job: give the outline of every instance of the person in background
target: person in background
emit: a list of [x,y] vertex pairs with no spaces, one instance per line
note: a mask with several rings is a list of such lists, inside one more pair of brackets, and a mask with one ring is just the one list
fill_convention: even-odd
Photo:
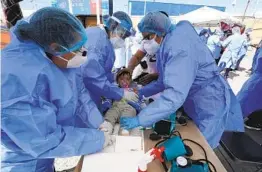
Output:
[[243,45],[239,54],[239,58],[236,65],[236,69],[239,69],[239,66],[244,57],[245,57],[248,50],[248,47],[251,46],[251,41],[250,34],[252,31],[251,29],[247,29],[242,35],[244,38],[245,40],[246,38],[246,42],[244,46]]
[[221,53],[220,55],[222,45],[221,41],[223,38],[224,34],[221,30],[217,29],[218,30],[215,30],[214,34],[209,37],[207,43],[207,45],[212,54],[214,59],[215,59],[216,63],[218,64],[220,57]]
[[1,86],[2,90],[1,105],[1,172],[17,171],[22,172],[54,172],[54,158],[61,157],[79,156],[98,152],[112,142],[113,137],[97,129],[103,123],[103,117],[90,97],[89,93],[85,88],[81,77],[77,72],[77,68],[87,60],[86,53],[81,47],[84,45],[88,38],[85,33],[85,30],[79,20],[69,13],[58,8],[48,7],[37,11],[28,19],[19,20],[11,30],[12,37],[10,43],[2,52],[1,61],[2,65],[1,76],[2,81]]
[[115,60],[115,54],[114,49],[126,46],[124,41],[127,37],[131,36],[134,30],[132,27],[132,22],[129,16],[124,12],[119,11],[114,13],[111,17],[104,18],[104,27],[89,27],[85,30],[88,37],[91,41],[88,41],[84,46],[87,50],[87,54],[88,58],[86,63],[81,66],[81,73],[84,79],[84,83],[86,87],[90,92],[92,98],[100,109],[101,105],[101,96],[111,99],[115,100],[119,100],[123,98],[127,100],[135,102],[138,101],[138,95],[135,93],[123,88],[119,88],[114,82],[114,76],[112,72],[113,65]]
[[185,21],[179,22],[176,26],[172,25],[169,18],[159,12],[150,12],[138,23],[138,29],[143,35],[148,44],[158,44],[157,56],[157,68],[159,72],[159,77],[157,81],[151,83],[139,90],[139,95],[143,95],[147,97],[162,91],[160,97],[150,104],[135,117],[123,117],[119,120],[123,128],[130,129],[140,126],[147,127],[152,125],[156,122],[168,117],[183,105],[185,111],[195,123],[205,137],[212,148],[216,148],[224,131],[226,130],[233,131],[244,131],[243,119],[240,106],[235,96],[230,87],[225,80],[219,73],[218,68],[209,50],[206,45],[202,43],[194,28],[189,22]]
[[199,36],[203,43],[204,42],[206,45],[208,40],[208,39],[211,34],[210,31],[210,29],[204,29],[200,31]]
[[[138,83],[142,85],[146,85],[153,81],[157,80],[158,76],[158,74],[156,64],[155,50],[159,47],[158,46],[157,44],[153,45],[147,49],[149,51],[147,52],[144,47],[149,45],[145,44],[145,40],[144,42],[143,40],[140,47],[130,60],[128,65],[128,69],[129,69],[132,71],[140,64],[143,69],[145,68],[146,69],[146,73],[148,73],[139,79]],[[167,13],[163,11],[158,11],[160,12],[166,16],[169,17]]]
[[239,58],[241,51],[241,50],[245,45],[246,47],[246,40],[240,33],[240,27],[236,26],[232,28],[232,31],[233,35],[228,37],[227,39],[223,41],[222,45],[225,49],[225,50],[222,55],[218,65],[221,66],[223,62],[225,65],[225,72],[224,77],[227,78],[228,78],[229,72],[236,69],[237,62]]
[[[254,58],[256,59],[256,64],[254,68],[253,72],[250,77],[244,84],[239,92],[237,96],[237,98],[240,103],[242,110],[244,119],[245,118],[251,116],[251,119],[245,121],[245,124],[248,128],[257,130],[261,130],[262,128],[262,112],[261,114],[262,106],[262,100],[260,95],[262,95],[262,47],[259,47],[257,51]],[[260,116],[260,120],[256,119],[252,119],[252,113],[257,113],[258,110],[261,113],[256,116]]]

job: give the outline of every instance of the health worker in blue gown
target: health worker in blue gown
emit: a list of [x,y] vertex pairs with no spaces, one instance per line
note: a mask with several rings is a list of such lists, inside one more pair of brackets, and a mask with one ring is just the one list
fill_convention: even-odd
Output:
[[222,41],[221,41],[224,35],[224,33],[219,29],[218,29],[208,38],[207,45],[208,47],[211,52],[212,55],[215,60],[218,61],[220,57],[220,53],[222,48]]
[[85,30],[77,18],[67,12],[57,8],[47,7],[37,11],[29,18],[18,21],[16,25],[10,29],[11,43],[2,51],[1,86],[2,90],[1,95],[1,160],[1,172],[54,172],[54,158],[84,155],[94,153],[99,151],[112,142],[113,137],[97,129],[103,121],[103,119],[95,104],[90,97],[89,93],[84,86],[82,79],[75,69],[86,61],[82,47],[87,40],[90,41],[86,35]]
[[230,70],[234,70],[236,69],[238,60],[241,58],[243,48],[247,46],[247,41],[244,36],[241,35],[241,32],[240,27],[236,26],[232,28],[232,33],[234,34],[230,36],[222,42],[222,46],[226,49],[225,50],[222,55],[218,65],[222,67],[224,62],[226,70],[224,75],[226,79],[227,78],[228,78]]
[[114,77],[112,71],[113,66],[115,61],[115,54],[114,49],[121,48],[125,46],[125,39],[130,36],[134,34],[134,30],[132,26],[132,22],[130,18],[126,13],[120,11],[115,13],[111,16],[104,17],[104,27],[89,27],[85,30],[88,37],[91,41],[88,41],[84,46],[87,50],[87,54],[88,58],[86,63],[81,66],[81,73],[84,79],[84,83],[86,87],[90,92],[92,98],[99,107],[101,107],[101,96],[111,99],[115,100],[119,100],[123,98],[129,101],[133,102],[137,102],[138,98],[137,94],[131,91],[126,89],[120,88],[114,83]]
[[254,57],[256,60],[256,64],[254,68],[253,72],[249,79],[245,82],[237,96],[241,106],[244,118],[245,117],[247,117],[252,113],[258,110],[261,110],[262,108],[262,101],[261,97],[262,93],[262,47],[259,47]]
[[172,25],[170,20],[164,15],[158,12],[150,12],[144,17],[138,25],[138,30],[143,33],[144,40],[151,44],[150,48],[154,47],[154,51],[156,51],[157,62],[157,66],[159,73],[159,79],[155,82],[151,83],[139,90],[139,94],[147,97],[162,91],[161,96],[144,109],[135,117],[123,117],[120,121],[123,128],[130,129],[139,126],[147,127],[162,119],[165,119],[183,105],[186,112],[192,119],[205,137],[212,148],[217,148],[222,134],[225,130],[236,131],[244,131],[243,119],[240,106],[235,96],[230,87],[224,79],[218,72],[218,68],[212,55],[207,46],[200,39],[192,25],[187,21],[181,21],[176,26]]

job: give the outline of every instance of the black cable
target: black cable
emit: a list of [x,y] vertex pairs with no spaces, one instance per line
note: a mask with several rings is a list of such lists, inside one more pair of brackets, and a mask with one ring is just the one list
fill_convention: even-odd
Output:
[[161,162],[163,167],[166,172],[168,172],[168,168],[165,162]]
[[[204,146],[202,146],[198,143],[192,140],[188,139],[183,139],[183,141],[188,141],[193,143],[197,145],[203,150],[205,157],[206,161],[208,161],[207,155],[205,149],[202,147]],[[210,171],[211,171],[209,164],[208,166]]]
[[198,143],[192,140],[188,139],[183,139],[183,141],[188,141],[193,143],[197,145],[203,150],[205,157],[206,161],[207,159],[207,155],[205,149]]
[[178,136],[174,133],[177,133],[180,138],[182,139],[180,132],[174,129],[173,129],[170,134],[169,137],[170,135],[170,139],[173,135]]
[[[160,141],[155,144],[155,148],[156,147],[160,146],[158,145],[166,141],[168,138],[165,139]],[[165,162],[161,162],[163,167],[166,172],[168,172],[168,170],[167,166]]]
[[[207,163],[209,167],[209,165],[211,165],[214,171],[214,172],[218,172],[217,171],[213,163],[210,161],[206,159],[198,159],[195,161],[203,161]],[[209,170],[211,171],[210,167]]]

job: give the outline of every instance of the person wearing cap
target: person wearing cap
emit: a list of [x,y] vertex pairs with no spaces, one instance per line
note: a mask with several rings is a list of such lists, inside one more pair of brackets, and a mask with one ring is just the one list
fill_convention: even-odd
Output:
[[[144,85],[146,85],[155,80],[157,80],[158,76],[157,68],[156,66],[155,47],[153,46],[149,49],[146,51],[144,47],[147,46],[148,46],[145,41],[142,41],[141,45],[140,47],[132,57],[129,62],[128,64],[128,68],[132,71],[140,64],[142,68],[145,68],[144,72],[149,74],[147,74],[145,75],[140,78],[139,79],[139,84]],[[168,17],[169,17],[167,13],[163,11],[159,11]]]
[[86,29],[86,33],[90,41],[87,42],[84,46],[87,50],[87,54],[88,58],[86,63],[81,66],[81,74],[83,78],[84,83],[86,87],[89,91],[92,98],[95,102],[98,107],[101,107],[101,97],[103,97],[115,100],[119,100],[123,98],[129,101],[135,102],[138,101],[138,95],[135,93],[127,89],[121,88],[114,84],[114,76],[112,70],[114,64],[115,58],[115,54],[114,49],[120,48],[125,46],[125,39],[130,36],[134,34],[134,30],[132,26],[132,22],[129,16],[125,12],[119,11],[110,16],[103,18],[104,22],[104,27],[89,27]]
[[212,55],[216,62],[217,63],[219,62],[221,49],[222,47],[222,41],[221,41],[223,38],[224,34],[221,30],[217,29],[218,30],[215,30],[214,34],[209,37],[207,41],[207,45],[212,54]]
[[187,21],[180,21],[177,25],[173,25],[168,17],[159,12],[150,12],[139,22],[138,27],[139,31],[142,32],[144,38],[148,43],[157,47],[157,68],[159,72],[159,77],[157,81],[151,83],[139,90],[139,94],[147,97],[157,93],[162,92],[159,98],[150,104],[135,117],[122,117],[120,121],[122,128],[131,129],[138,126],[148,127],[159,121],[168,117],[183,105],[185,111],[195,123],[202,133],[212,148],[216,148],[224,131],[226,130],[235,131],[244,131],[243,119],[241,109],[232,90],[228,84],[218,71],[218,67],[207,46],[202,43],[193,26]]
[[20,20],[12,28],[10,32],[12,35],[10,44],[1,51],[1,61],[2,65],[1,72],[1,116],[1,172],[54,172],[54,158],[85,155],[95,153],[100,151],[114,140],[113,136],[99,130],[100,125],[103,123],[103,118],[85,87],[81,77],[78,73],[78,69],[87,59],[85,51],[82,47],[88,39],[84,28],[77,18],[62,9],[51,7],[39,9],[28,18]]
[[228,38],[223,41],[222,45],[225,49],[218,64],[219,66],[223,64],[224,62],[225,66],[225,72],[224,77],[228,79],[229,73],[231,70],[235,70],[237,66],[237,62],[241,55],[242,50],[246,45],[247,47],[247,40],[241,35],[241,31],[239,26],[235,26],[232,29],[232,33],[234,34],[228,37]]
[[236,65],[236,69],[239,69],[240,64],[244,57],[245,57],[248,50],[249,46],[251,46],[251,40],[250,33],[253,31],[251,30],[253,29],[249,28],[247,29],[246,29],[242,35],[246,41],[244,46],[241,47],[241,50],[239,54],[239,58]]
[[199,34],[199,36],[203,43],[207,44],[208,39],[211,34],[211,33],[210,29],[205,29],[205,28],[201,30]]

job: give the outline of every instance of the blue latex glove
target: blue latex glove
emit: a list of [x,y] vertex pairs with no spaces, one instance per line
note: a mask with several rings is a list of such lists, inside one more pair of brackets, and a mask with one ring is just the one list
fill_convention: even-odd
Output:
[[142,109],[140,105],[140,100],[139,102],[135,102],[127,101],[127,103],[131,106],[136,109],[137,113],[139,113]]
[[120,123],[121,127],[127,130],[130,130],[139,126],[140,126],[139,122],[137,117],[121,117],[120,119]]

